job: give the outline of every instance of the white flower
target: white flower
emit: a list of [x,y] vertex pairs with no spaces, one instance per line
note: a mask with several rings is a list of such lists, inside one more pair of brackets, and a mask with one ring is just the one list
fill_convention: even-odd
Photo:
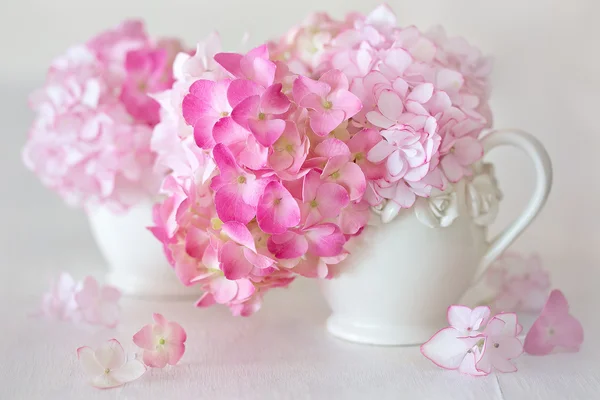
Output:
[[458,209],[457,194],[451,187],[447,190],[443,192],[438,190],[434,190],[429,198],[419,198],[415,204],[415,213],[418,219],[426,225],[433,228],[450,226],[454,220],[458,217]]
[[115,339],[111,339],[95,351],[88,347],[81,347],[77,349],[78,358],[89,380],[90,385],[99,388],[110,388],[120,386],[139,378],[146,372],[146,368],[142,362],[136,359],[127,360],[122,345]]

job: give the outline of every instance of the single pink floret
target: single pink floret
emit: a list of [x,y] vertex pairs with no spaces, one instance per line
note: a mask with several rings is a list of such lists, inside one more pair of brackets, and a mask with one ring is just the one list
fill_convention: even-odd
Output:
[[133,342],[139,347],[143,349],[143,363],[149,367],[158,368],[164,368],[167,364],[175,365],[179,362],[185,351],[185,342],[187,338],[186,332],[178,323],[166,320],[161,314],[153,313],[154,324],[147,324],[133,336]]
[[534,355],[546,355],[557,349],[575,352],[578,351],[584,339],[583,327],[579,321],[569,313],[569,305],[561,290],[553,290],[550,295],[540,315],[526,335],[524,345],[525,352]]
[[75,298],[79,311],[86,322],[96,325],[102,325],[113,329],[118,323],[120,314],[120,307],[118,303],[121,297],[121,292],[117,289],[108,285],[100,286],[95,278],[88,276],[83,280],[81,289],[75,294]]
[[352,117],[360,111],[362,107],[361,101],[353,94],[348,90],[349,86],[347,77],[340,70],[332,70],[327,72],[317,81],[301,76],[296,79],[293,86],[293,95],[296,102],[301,106],[310,109],[309,114],[311,128],[317,135],[324,136],[333,130],[344,121]]

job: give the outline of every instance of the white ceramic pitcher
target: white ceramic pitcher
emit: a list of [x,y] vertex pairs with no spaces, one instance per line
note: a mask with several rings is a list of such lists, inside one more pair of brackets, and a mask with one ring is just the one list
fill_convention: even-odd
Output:
[[525,132],[513,130],[491,132],[482,140],[486,154],[495,147],[507,145],[521,149],[532,159],[537,173],[537,182],[533,196],[523,213],[493,240],[487,241],[487,226],[495,216],[500,195],[490,165],[481,163],[475,166],[474,176],[462,180],[444,192],[434,194],[428,199],[419,199],[413,208],[400,211],[394,203],[389,203],[379,211],[374,210],[371,221],[362,234],[348,241],[349,257],[345,260],[338,277],[321,281],[322,291],[333,312],[327,322],[327,330],[335,336],[355,342],[382,345],[402,345],[421,344],[446,324],[447,307],[458,302],[469,286],[478,280],[492,262],[517,238],[539,213],[549,194],[552,181],[551,163],[547,153],[539,141]]
[[186,287],[179,282],[172,268],[167,261],[161,244],[146,228],[153,225],[152,220],[152,203],[147,201],[130,208],[126,214],[115,214],[106,208],[100,207],[89,212],[88,217],[93,235],[101,252],[108,264],[109,272],[107,276],[107,282],[121,290],[124,294],[138,297],[151,298],[174,298],[193,295],[198,295],[198,289]]

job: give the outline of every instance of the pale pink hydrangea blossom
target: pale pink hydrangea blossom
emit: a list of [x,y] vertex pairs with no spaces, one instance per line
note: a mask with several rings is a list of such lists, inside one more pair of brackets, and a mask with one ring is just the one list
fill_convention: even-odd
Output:
[[122,293],[117,289],[109,285],[101,285],[91,276],[87,276],[80,282],[75,281],[68,273],[62,272],[52,284],[50,290],[43,295],[41,307],[39,313],[44,316],[64,321],[81,322],[113,328],[118,324],[120,315],[119,301]]
[[30,104],[37,114],[23,152],[25,165],[37,174],[45,185],[56,191],[71,205],[86,207],[104,205],[116,212],[123,211],[140,201],[156,194],[162,175],[152,172],[156,156],[150,149],[151,130],[159,121],[159,104],[148,94],[169,89],[173,82],[171,66],[174,55],[181,47],[179,42],[171,40],[153,41],[147,35],[141,22],[128,20],[122,24],[68,50],[66,54],[54,60],[48,72],[45,85],[31,96]]
[[493,307],[500,311],[524,312],[537,313],[541,311],[547,298],[550,288],[549,272],[544,269],[539,255],[535,254],[526,256],[513,252],[507,252],[493,263],[486,275],[486,284],[495,291]]
[[451,305],[448,310],[448,322],[450,326],[439,331],[421,347],[422,354],[438,366],[450,370],[457,370],[461,373],[474,376],[482,376],[490,374],[494,370],[501,372],[515,372],[517,367],[510,361],[523,353],[523,345],[517,337],[522,330],[515,313],[503,313],[490,318],[490,307],[477,307],[473,309],[459,305]]
[[383,5],[367,16],[352,13],[341,22],[321,13],[275,42],[252,49],[245,54],[219,52],[214,35],[198,47],[196,56],[182,55],[176,56],[174,89],[156,95],[162,106],[162,121],[155,129],[152,144],[159,154],[159,167],[172,172],[161,185],[165,200],[155,208],[155,226],[150,229],[163,244],[169,261],[183,285],[199,285],[205,292],[196,305],[226,304],[235,315],[248,315],[259,309],[264,295],[271,288],[288,286],[296,276],[332,278],[349,252],[344,248],[350,237],[360,234],[371,216],[370,208],[391,200],[404,208],[411,207],[418,197],[428,197],[434,187],[439,189],[471,173],[471,166],[483,153],[478,136],[488,121],[478,111],[487,100],[487,76],[474,55],[454,54],[452,45],[438,47],[435,39],[412,27],[398,28],[394,14]]

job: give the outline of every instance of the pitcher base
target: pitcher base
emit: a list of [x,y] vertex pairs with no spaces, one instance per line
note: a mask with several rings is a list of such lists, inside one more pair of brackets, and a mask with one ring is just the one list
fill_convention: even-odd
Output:
[[443,322],[435,326],[429,325],[425,326],[367,325],[362,325],[333,315],[328,318],[326,325],[327,331],[334,336],[352,342],[364,344],[386,346],[413,346],[420,345],[425,342],[439,330],[443,327]]

